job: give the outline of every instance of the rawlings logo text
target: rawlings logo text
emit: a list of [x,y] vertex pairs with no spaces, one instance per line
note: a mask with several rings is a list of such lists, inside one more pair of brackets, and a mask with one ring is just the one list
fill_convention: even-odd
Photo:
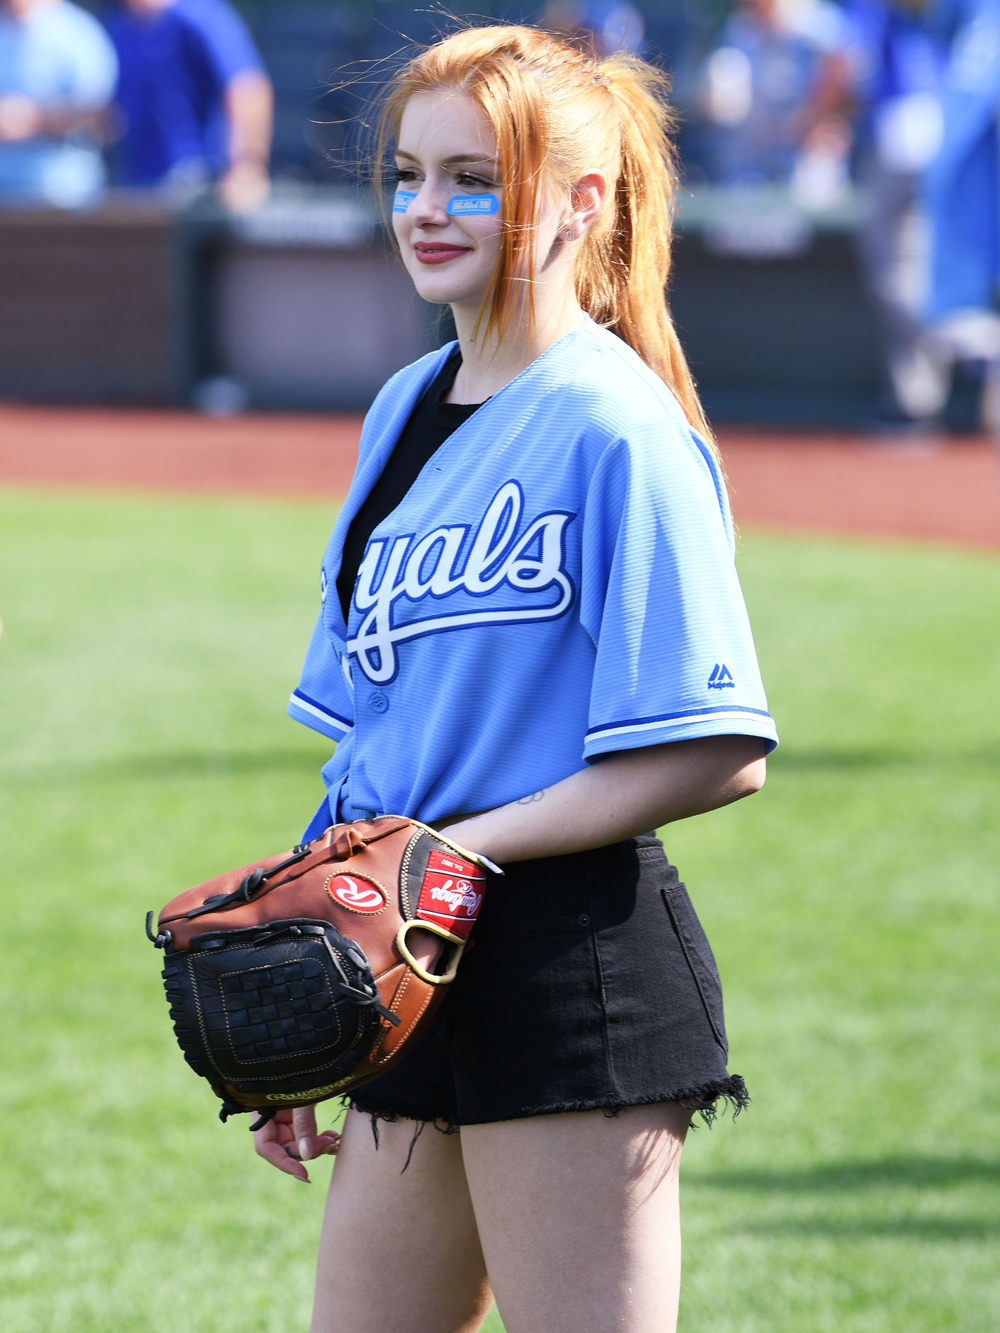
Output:
[[482,894],[476,893],[469,882],[461,880],[455,881],[448,879],[443,886],[429,888],[431,900],[447,903],[451,911],[455,911],[461,906],[466,907],[470,913],[476,913],[482,900]]
[[476,885],[485,885],[485,874],[481,868],[470,862],[449,852],[433,849],[429,854],[417,905],[416,916],[424,920],[435,921],[439,925],[446,921],[448,930],[464,939],[468,937],[483,901],[483,893]]
[[352,1078],[348,1077],[334,1083],[313,1088],[305,1089],[290,1093],[282,1093],[274,1092],[266,1094],[267,1101],[299,1101],[315,1099],[330,1093],[350,1082]]

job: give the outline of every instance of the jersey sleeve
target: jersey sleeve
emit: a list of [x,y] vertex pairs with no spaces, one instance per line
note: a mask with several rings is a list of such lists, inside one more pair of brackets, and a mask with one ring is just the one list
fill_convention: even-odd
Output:
[[636,429],[606,448],[590,482],[583,528],[581,619],[597,647],[584,756],[588,761],[608,752],[720,734],[744,734],[763,738],[768,753],[777,743],[776,729],[768,712],[746,609],[735,568],[732,529],[724,482],[710,450],[689,430],[666,419]]
[[323,624],[321,615],[317,622],[307,652],[299,683],[290,696],[288,712],[292,718],[338,742],[344,739],[353,729],[354,719],[353,690],[341,660],[330,641]]

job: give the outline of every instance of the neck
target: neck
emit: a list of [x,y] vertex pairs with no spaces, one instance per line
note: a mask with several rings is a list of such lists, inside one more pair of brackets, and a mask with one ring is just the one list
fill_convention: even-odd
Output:
[[445,401],[456,403],[483,403],[517,376],[559,339],[579,326],[585,315],[570,287],[558,300],[536,300],[535,320],[529,329],[526,318],[509,329],[499,344],[493,335],[486,339],[481,327],[478,338],[473,336],[479,312],[478,305],[462,303],[453,305],[452,309],[462,354],[462,364]]

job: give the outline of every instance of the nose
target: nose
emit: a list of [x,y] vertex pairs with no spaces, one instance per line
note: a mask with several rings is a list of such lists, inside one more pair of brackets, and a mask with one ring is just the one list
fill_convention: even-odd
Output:
[[413,225],[419,227],[429,225],[447,225],[450,220],[447,211],[448,194],[446,188],[425,180],[418,189],[417,196],[411,203],[407,211],[408,219]]

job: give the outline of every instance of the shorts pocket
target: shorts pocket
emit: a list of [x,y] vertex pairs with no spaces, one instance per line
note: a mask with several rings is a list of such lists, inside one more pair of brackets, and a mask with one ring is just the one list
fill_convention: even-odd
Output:
[[683,883],[679,883],[674,887],[661,889],[662,897],[700,996],[713,1033],[722,1050],[728,1054],[728,1044],[725,1032],[722,991],[718,970],[710,945]]

